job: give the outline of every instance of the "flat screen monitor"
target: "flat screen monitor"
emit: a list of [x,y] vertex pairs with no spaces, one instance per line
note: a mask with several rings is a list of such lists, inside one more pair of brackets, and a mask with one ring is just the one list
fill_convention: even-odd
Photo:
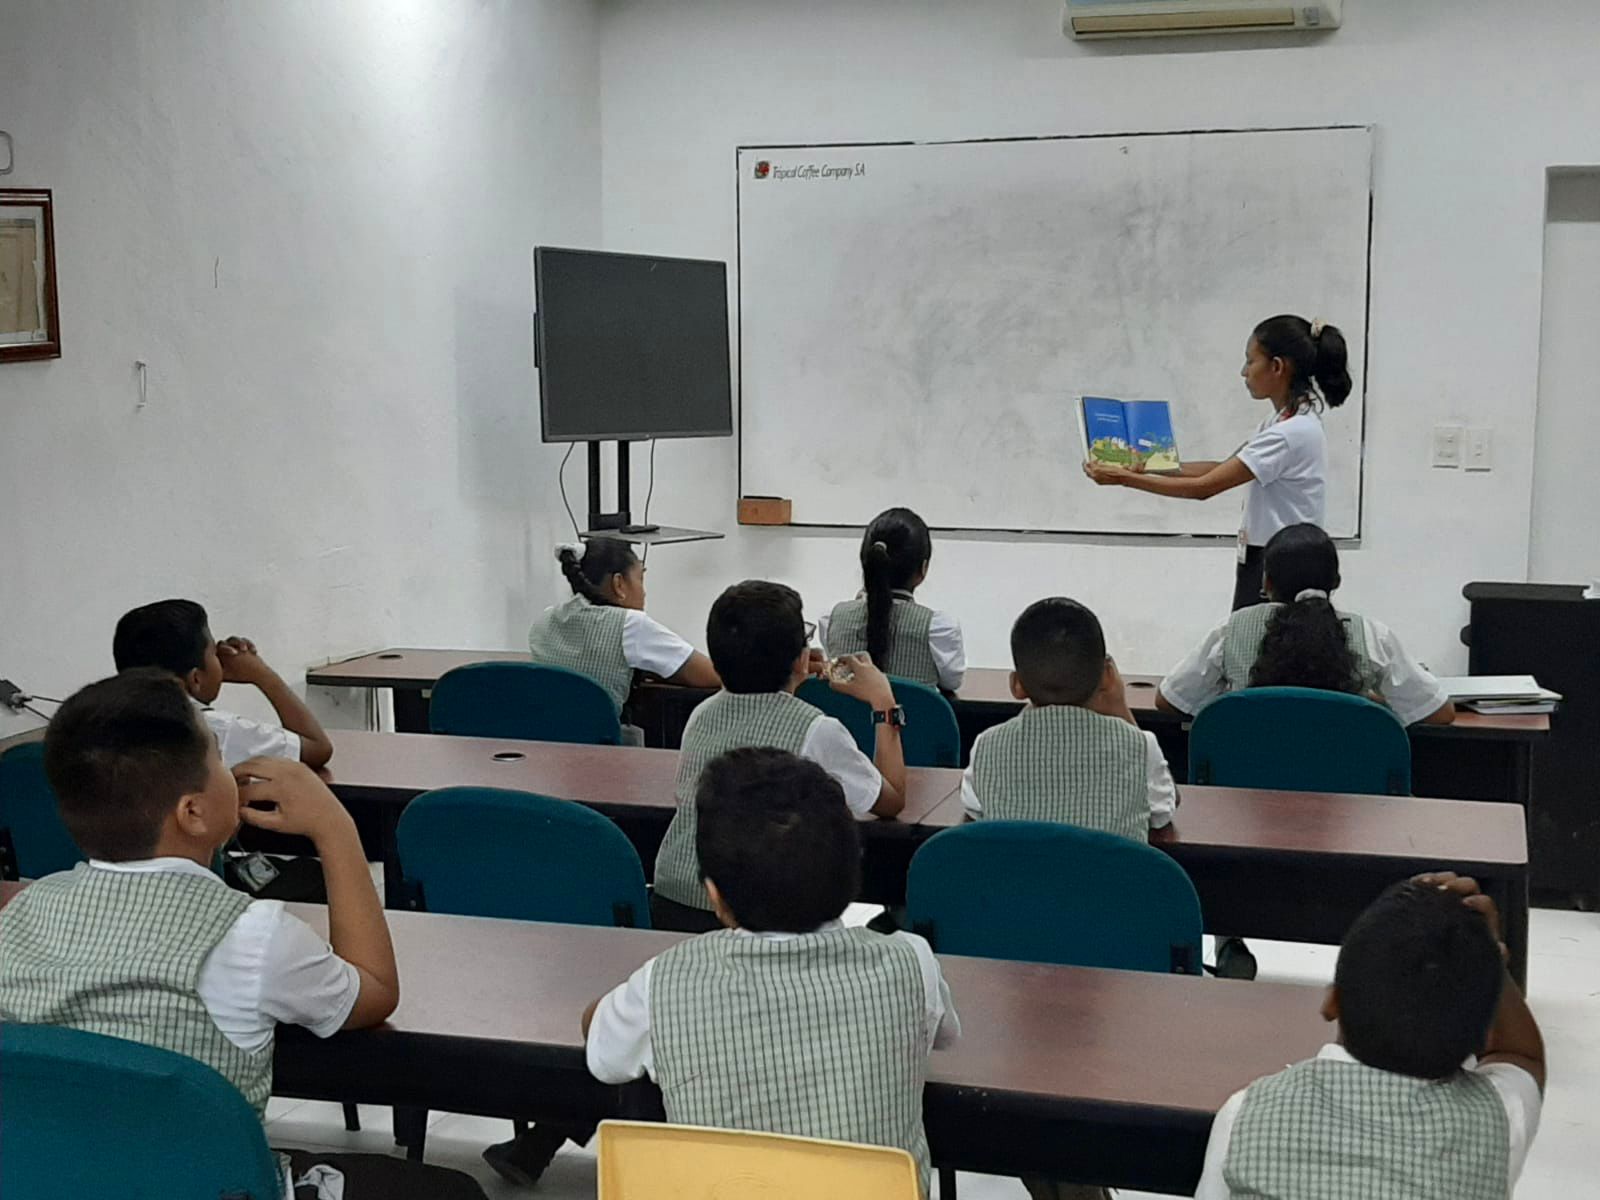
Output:
[[732,428],[726,264],[722,262],[541,247],[535,249],[536,334],[543,440],[549,442],[729,436]]

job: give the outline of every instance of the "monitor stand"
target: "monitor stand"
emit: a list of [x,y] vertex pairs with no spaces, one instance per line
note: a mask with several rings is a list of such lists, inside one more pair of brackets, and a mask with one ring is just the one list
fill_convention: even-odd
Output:
[[631,510],[629,442],[616,441],[616,478],[617,510],[609,513],[601,511],[601,465],[602,441],[588,441],[587,445],[588,461],[588,524],[583,539],[608,538],[646,545],[716,539],[725,536],[717,532],[634,523]]

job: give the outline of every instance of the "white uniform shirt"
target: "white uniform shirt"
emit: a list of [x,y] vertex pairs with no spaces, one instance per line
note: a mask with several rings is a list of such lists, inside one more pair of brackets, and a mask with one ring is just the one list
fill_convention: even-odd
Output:
[[[1352,613],[1352,619],[1363,621],[1367,651],[1373,667],[1379,672],[1378,693],[1402,724],[1410,725],[1432,714],[1449,700],[1448,690],[1427,670],[1405,653],[1397,636],[1386,625]],[[1180,712],[1194,715],[1207,703],[1228,690],[1223,675],[1223,650],[1227,624],[1223,623],[1209,632],[1201,643],[1162,679],[1159,692]]]
[[[1146,742],[1146,767],[1147,789],[1150,811],[1149,828],[1154,829],[1164,828],[1171,822],[1177,799],[1176,787],[1167,763],[1154,733],[1140,730]],[[974,767],[969,763],[962,776],[962,800],[965,810],[974,816],[980,815],[983,809],[982,802],[976,791]],[[976,761],[977,744],[992,731],[987,730],[979,734],[974,744],[973,761]]]
[[864,754],[843,724],[831,716],[821,715],[809,728],[800,750],[800,756],[817,763],[839,782],[844,792],[847,804],[853,814],[861,816],[870,812],[879,799],[884,780],[876,765]]
[[1246,542],[1252,546],[1264,546],[1276,532],[1290,525],[1308,523],[1321,527],[1325,520],[1326,439],[1319,416],[1306,407],[1287,419],[1268,418],[1236,455],[1253,474],[1255,482],[1248,484],[1242,526]]
[[[343,1027],[360,993],[358,969],[335,954],[327,942],[302,921],[285,911],[282,901],[254,900],[203,961],[197,981],[197,992],[219,1030],[235,1045],[250,1053],[266,1046],[278,1022],[299,1025],[326,1039]],[[90,859],[91,869],[125,873],[168,872],[193,874],[213,880],[219,889],[227,886],[209,870],[189,859],[167,857],[114,863]]]
[[636,610],[625,610],[622,645],[624,658],[631,668],[651,673],[664,679],[678,673],[694,652],[694,647],[684,639],[643,612]]
[[299,762],[301,754],[301,738],[280,726],[259,722],[194,702],[201,710],[205,724],[215,735],[224,764],[229,769],[253,758],[273,758]]
[[[1543,1101],[1537,1083],[1523,1068],[1507,1063],[1480,1064],[1470,1057],[1463,1067],[1488,1079],[1506,1108],[1510,1132],[1509,1184],[1513,1189],[1522,1171],[1527,1154],[1538,1128]],[[1218,1113],[1212,1127],[1200,1183],[1195,1195],[1196,1200],[1230,1200],[1231,1193],[1222,1175],[1233,1130],[1246,1093],[1242,1089],[1230,1097]],[[1357,1061],[1341,1045],[1331,1044],[1323,1047],[1317,1058],[1353,1063]]]
[[[654,958],[635,971],[628,980],[603,996],[596,1009],[586,1041],[586,1059],[591,1074],[604,1083],[620,1084],[655,1073],[650,1021],[650,989]],[[927,942],[917,935],[902,932],[889,935],[910,942],[917,956],[925,988],[926,1031],[932,1048],[944,1048],[960,1037],[960,1024],[947,983]],[[739,935],[781,942],[810,935],[775,932],[753,933],[739,929]],[[842,927],[837,920],[821,926],[816,932],[828,932]],[[843,1013],[840,1019],[863,1020],[861,1014]]]
[[[960,624],[953,616],[938,610],[932,610],[928,634],[929,649],[935,664],[939,689],[950,692],[958,691],[964,681],[966,666],[963,634]],[[832,610],[820,616],[817,623],[819,639],[823,646],[827,645]]]

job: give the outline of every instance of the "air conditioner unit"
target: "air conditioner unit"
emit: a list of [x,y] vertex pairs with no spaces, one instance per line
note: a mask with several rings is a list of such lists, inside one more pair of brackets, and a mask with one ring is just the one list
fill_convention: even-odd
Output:
[[1078,40],[1227,33],[1287,31],[1326,31],[1340,27],[1343,0],[1316,0],[1310,3],[1291,3],[1284,0],[1065,0],[1063,28],[1068,35]]

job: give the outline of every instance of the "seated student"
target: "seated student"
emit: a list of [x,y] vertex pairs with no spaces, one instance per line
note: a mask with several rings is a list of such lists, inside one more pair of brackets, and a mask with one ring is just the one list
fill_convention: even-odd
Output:
[[[90,861],[33,883],[0,912],[0,1020],[65,1026],[153,1045],[195,1058],[218,1071],[261,1113],[271,1092],[275,1030],[279,1022],[304,1025],[319,1037],[383,1022],[398,1004],[397,970],[385,919],[354,823],[346,810],[305,765],[269,759],[252,759],[230,774],[211,735],[176,679],[161,669],[133,669],[81,689],[62,706],[45,733],[45,767],[65,824]],[[242,821],[262,828],[309,837],[320,854],[327,882],[332,945],[277,903],[229,889],[208,867]],[[387,1158],[362,1169],[363,1156],[338,1156],[351,1200],[383,1192],[361,1182],[387,1179],[394,1171]],[[426,1168],[419,1179],[450,1187],[450,1195],[482,1196],[470,1179]],[[292,1155],[297,1177],[318,1157]]]
[[1495,907],[1472,880],[1441,872],[1392,886],[1350,927],[1321,1013],[1338,1026],[1338,1040],[1316,1056],[1258,1081],[1227,1100],[1214,1121],[1196,1200],[1270,1196],[1308,1200],[1403,1196],[1415,1200],[1484,1200],[1510,1197],[1538,1127],[1545,1076],[1545,1053],[1539,1029],[1520,991],[1505,970]]
[[709,659],[672,631],[645,615],[644,566],[626,542],[597,537],[586,544],[581,559],[572,547],[561,547],[556,554],[574,595],[569,600],[548,609],[533,623],[528,639],[533,662],[567,668],[591,677],[607,691],[620,715],[632,689],[635,670],[647,672],[672,683],[709,688],[721,686]]
[[819,623],[819,634],[829,657],[865,652],[886,673],[954,693],[962,684],[966,666],[962,629],[954,618],[916,603],[913,592],[926,578],[932,551],[929,529],[918,515],[907,508],[892,508],[878,515],[865,531],[860,552],[864,589],[855,599],[838,603]]
[[1300,524],[1283,528],[1267,542],[1264,561],[1266,602],[1236,611],[1162,680],[1156,701],[1158,707],[1190,716],[1224,692],[1258,686],[1298,686],[1367,695],[1386,704],[1403,723],[1450,724],[1456,712],[1443,685],[1408,655],[1391,629],[1369,618],[1336,610],[1329,597],[1340,585],[1338,551],[1330,537],[1316,525]]
[[[219,642],[212,637],[205,608],[191,600],[171,599],[138,607],[121,617],[114,632],[113,653],[116,670],[156,667],[177,675],[197,705],[203,709],[206,724],[217,737],[225,766],[231,768],[246,760],[261,757],[297,760],[318,769],[332,758],[332,743],[306,704],[260,656],[253,642],[236,636]],[[257,686],[274,709],[282,725],[261,723],[212,707],[225,681]]]
[[1169,825],[1176,801],[1176,787],[1154,734],[1139,729],[1126,702],[1124,685],[1114,661],[1107,655],[1101,626],[1092,611],[1075,601],[1057,596],[1031,604],[1015,622],[1010,638],[1015,669],[1010,677],[1013,696],[1030,704],[1019,715],[978,735],[962,785],[963,804],[974,818],[1051,821],[1118,834],[1147,842],[1149,830]]
[[657,856],[651,916],[657,928],[699,932],[718,927],[718,919],[701,882],[701,870],[695,851],[695,803],[700,774],[711,759],[733,748],[771,746],[817,762],[841,784],[850,812],[892,817],[902,809],[906,777],[900,734],[901,713],[887,677],[862,656],[846,657],[851,678],[831,682],[834,689],[870,704],[877,724],[875,760],[868,760],[841,723],[792,694],[814,668],[799,595],[784,584],[748,580],[725,590],[711,608],[707,633],[710,655],[725,689],[695,708],[685,724],[675,789],[678,805]]
[[861,883],[859,835],[842,787],[824,768],[781,750],[744,747],[713,758],[696,778],[695,838],[706,894],[725,929],[677,944],[647,963],[582,1014],[588,1066],[594,1077],[613,1085],[649,1075],[661,1088],[667,1121],[902,1147],[916,1159],[926,1195],[930,1169],[921,1105],[930,1052],[959,1038],[960,1024],[937,961],[922,937],[842,927],[839,919]]

